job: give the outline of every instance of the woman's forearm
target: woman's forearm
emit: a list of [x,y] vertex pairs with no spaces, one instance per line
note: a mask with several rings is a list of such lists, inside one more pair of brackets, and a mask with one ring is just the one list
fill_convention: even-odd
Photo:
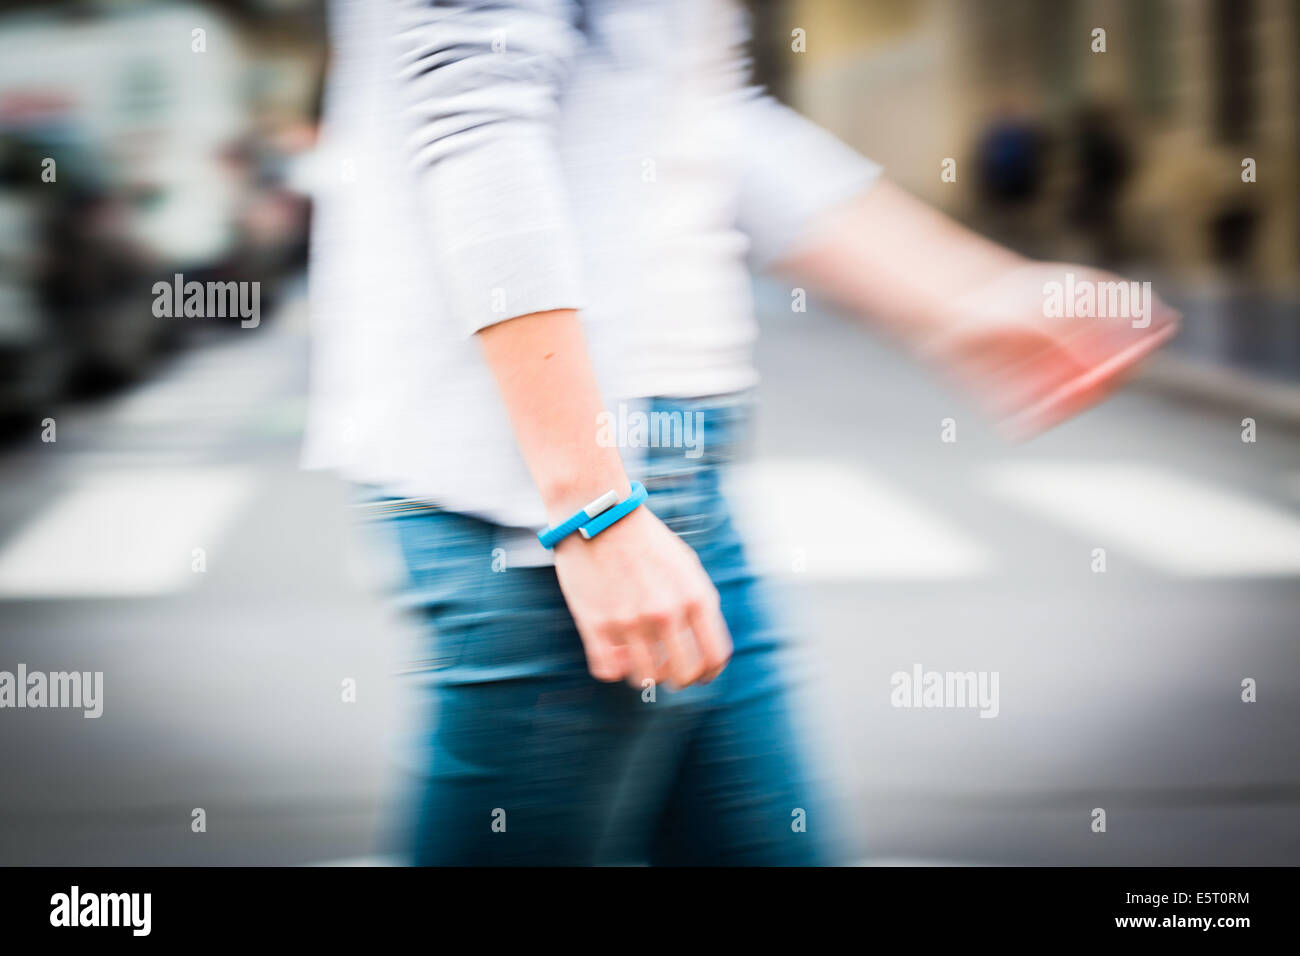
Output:
[[[627,679],[640,689],[665,680],[678,687],[712,680],[725,666],[732,648],[716,589],[695,553],[645,507],[638,507],[589,541],[572,535],[555,547],[555,571],[586,653],[590,672],[603,681]],[[597,441],[601,399],[577,316],[573,309],[532,313],[487,327],[477,333],[513,424],[519,447],[544,501],[550,523],[560,522],[612,487],[624,499],[631,490],[617,449]]]
[[603,447],[597,440],[599,415],[603,406],[576,311],[556,310],[522,316],[486,327],[477,334],[512,423],[520,449],[552,522],[565,518],[611,487],[625,498],[630,487],[617,447]]
[[905,342],[917,344],[944,332],[949,324],[961,320],[953,306],[964,294],[1027,262],[1023,257],[965,228],[888,181],[882,181],[826,219],[799,249],[778,266],[778,271],[808,285],[821,294],[878,325]]

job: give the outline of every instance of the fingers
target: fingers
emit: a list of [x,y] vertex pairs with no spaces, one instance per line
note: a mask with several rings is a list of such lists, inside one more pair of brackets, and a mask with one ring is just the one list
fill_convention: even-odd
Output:
[[589,671],[598,680],[609,682],[623,680],[635,687],[643,687],[646,680],[668,684],[679,689],[698,683],[709,683],[725,668],[731,654],[732,643],[719,607],[716,591],[711,591],[706,596],[689,601],[679,613],[649,612],[581,634]]
[[1068,379],[1050,394],[1024,410],[1007,423],[1008,430],[1022,437],[1028,437],[1067,419],[1103,399],[1117,388],[1124,378],[1137,365],[1165,343],[1177,329],[1171,324],[1133,344],[1126,349],[1109,357],[1106,361],[1086,369]]
[[557,575],[583,644],[588,669],[595,679],[607,682],[623,680],[640,689],[648,680],[681,688],[712,679],[722,670],[731,654],[731,641],[720,611],[719,595],[694,551],[653,519],[639,530],[646,541],[611,539],[606,545],[615,549],[597,563],[586,550],[557,555]]
[[685,599],[679,612],[662,614],[655,617],[652,629],[664,654],[660,680],[665,677],[678,689],[697,683],[709,683],[721,673],[731,655],[732,642],[720,609],[719,594],[698,562],[694,565],[699,578],[682,586],[686,593],[694,595]]
[[628,666],[627,679],[631,685],[638,688],[643,687],[646,680],[651,680],[657,684],[661,681],[662,673],[658,658],[658,650],[654,642],[641,633],[632,636],[626,645],[628,656]]
[[604,636],[586,631],[579,625],[580,633],[589,671],[594,678],[603,682],[615,682],[623,679],[627,672],[628,662],[625,648],[616,644]]
[[693,635],[702,668],[701,683],[709,683],[722,672],[730,658],[732,651],[732,641],[720,608],[716,591],[712,591],[710,598],[695,602],[689,607],[687,621]]
[[706,669],[692,632],[688,625],[685,614],[678,621],[674,622],[665,635],[664,646],[667,652],[667,675],[672,684],[678,688],[688,687],[702,677]]

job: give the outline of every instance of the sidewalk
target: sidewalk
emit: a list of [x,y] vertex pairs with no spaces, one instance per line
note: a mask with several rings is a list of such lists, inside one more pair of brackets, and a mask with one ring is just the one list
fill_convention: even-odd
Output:
[[1263,418],[1292,425],[1300,424],[1300,301],[1292,294],[1270,293],[1239,283],[1206,280],[1194,286],[1163,282],[1167,300],[1182,312],[1182,327],[1175,341],[1146,364],[1139,373],[1136,385],[1239,412],[1242,417]]
[[1241,369],[1166,352],[1153,357],[1140,371],[1134,381],[1133,386],[1237,410],[1245,417],[1262,418],[1300,427],[1300,384],[1268,377]]

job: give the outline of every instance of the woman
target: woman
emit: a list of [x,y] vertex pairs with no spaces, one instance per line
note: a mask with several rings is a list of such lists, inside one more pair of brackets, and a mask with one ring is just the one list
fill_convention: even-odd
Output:
[[[614,862],[808,864],[835,861],[836,838],[791,721],[782,639],[730,520],[718,475],[743,436],[754,375],[749,267],[777,270],[826,293],[961,377],[1018,433],[1042,429],[1090,403],[1173,329],[1163,306],[1142,321],[1046,318],[1043,285],[1072,271],[1076,282],[1103,279],[1079,268],[1033,264],[958,227],[881,179],[878,167],[745,83],[743,18],[724,0],[447,2],[339,1],[332,6],[335,51],[325,119],[325,154],[338,174],[317,201],[312,269],[316,356],[306,464],[338,469],[363,488],[364,509],[396,534],[407,566],[403,602],[421,614],[427,647],[410,669],[427,712],[409,754],[415,777],[408,844],[416,863],[581,863]],[[703,426],[699,447],[602,440],[607,410],[623,403]],[[593,525],[600,509],[623,515],[599,533],[538,541],[539,530]],[[791,502],[819,521],[819,502]]]

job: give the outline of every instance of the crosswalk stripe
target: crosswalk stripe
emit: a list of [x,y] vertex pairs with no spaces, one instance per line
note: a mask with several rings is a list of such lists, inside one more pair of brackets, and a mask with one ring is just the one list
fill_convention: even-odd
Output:
[[399,867],[404,865],[404,861],[396,856],[389,856],[373,855],[348,858],[333,859],[314,862],[305,865],[312,867],[335,868]]
[[204,548],[210,561],[223,533],[253,488],[252,476],[240,469],[217,468],[209,469],[158,469],[108,472],[89,479],[55,501],[0,549],[0,596],[46,598],[150,596],[174,592],[192,585],[200,577],[193,569],[193,548]]
[[1130,463],[1058,462],[1049,463],[1029,462],[992,466],[983,476],[986,489],[1013,504],[1086,535],[1091,546],[1122,548],[1150,565],[1180,575],[1200,577],[1287,576],[1300,574],[1300,520],[1283,510],[1149,465]]
[[994,561],[984,548],[906,494],[855,467],[841,462],[809,460],[779,460],[756,463],[738,470],[729,489],[737,511],[737,521],[750,541],[752,560],[763,572],[823,579],[951,579],[977,576],[991,571]]

